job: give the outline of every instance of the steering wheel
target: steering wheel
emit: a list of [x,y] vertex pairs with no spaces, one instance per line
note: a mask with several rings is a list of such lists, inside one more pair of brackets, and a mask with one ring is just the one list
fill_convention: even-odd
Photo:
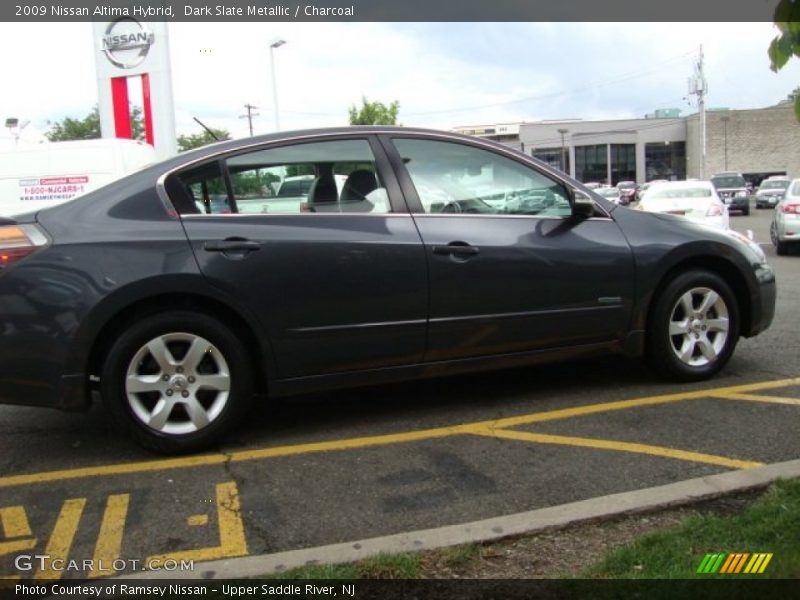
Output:
[[442,210],[443,213],[461,213],[462,209],[460,205],[456,202],[450,202],[444,206]]

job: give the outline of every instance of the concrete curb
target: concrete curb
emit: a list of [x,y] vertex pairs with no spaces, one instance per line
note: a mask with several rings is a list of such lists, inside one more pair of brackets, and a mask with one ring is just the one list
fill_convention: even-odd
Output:
[[[251,556],[197,563],[193,572],[168,572],[169,579],[228,579],[254,577],[307,565],[344,563],[360,560],[382,553],[394,553],[432,549],[461,544],[483,542],[517,534],[530,533],[629,514],[680,505],[713,498],[726,494],[764,487],[778,479],[800,478],[800,459],[755,468],[723,473],[645,489],[615,494],[552,507],[461,524],[367,539],[363,540],[256,556]],[[166,575],[162,570],[122,576],[133,579],[159,579]]]

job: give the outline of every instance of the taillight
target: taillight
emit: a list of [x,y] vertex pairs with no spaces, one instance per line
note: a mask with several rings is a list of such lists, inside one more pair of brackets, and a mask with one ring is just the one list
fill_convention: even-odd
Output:
[[706,215],[710,217],[713,216],[723,216],[723,209],[721,205],[717,204],[711,204],[708,209]]
[[40,249],[47,244],[47,238],[33,225],[10,225],[6,226],[0,226],[0,269],[3,269],[17,262],[27,256]]
[[794,204],[790,203],[781,205],[781,211],[786,214],[800,214],[800,204]]

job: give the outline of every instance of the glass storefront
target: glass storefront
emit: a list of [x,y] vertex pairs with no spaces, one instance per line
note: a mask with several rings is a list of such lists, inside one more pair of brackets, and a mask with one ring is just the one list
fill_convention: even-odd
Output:
[[[569,160],[569,148],[564,149],[562,158],[562,149],[560,148],[542,148],[531,151],[532,156],[546,163],[550,166],[568,173],[570,165]],[[564,162],[563,169],[562,166],[562,159]]]
[[616,185],[621,181],[636,181],[636,144],[613,144],[610,146],[611,160],[611,180],[612,185]]
[[673,180],[682,180],[686,178],[686,142],[658,142],[645,144],[645,156],[646,182],[658,179]]
[[607,181],[607,145],[602,145],[580,146],[575,147],[575,178],[582,182],[598,182],[603,183]]

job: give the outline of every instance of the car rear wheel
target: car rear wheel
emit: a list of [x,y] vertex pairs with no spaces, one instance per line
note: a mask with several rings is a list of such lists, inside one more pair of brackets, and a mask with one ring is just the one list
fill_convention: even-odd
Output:
[[771,240],[776,249],[776,253],[781,256],[787,255],[789,250],[788,243],[780,240],[775,222],[771,223],[770,234]]
[[103,367],[101,378],[101,391],[103,399],[114,422],[147,448],[164,453],[180,453],[201,450],[216,441],[242,417],[253,400],[253,377],[249,358],[242,344],[225,325],[205,314],[185,311],[169,311],[152,316],[130,326],[113,344]]
[[720,277],[714,273],[702,270],[692,270],[677,276],[669,282],[656,302],[650,321],[650,329],[648,333],[648,356],[652,365],[658,370],[669,377],[683,381],[699,381],[713,376],[727,363],[737,343],[739,334],[739,319],[738,306],[729,285]]

